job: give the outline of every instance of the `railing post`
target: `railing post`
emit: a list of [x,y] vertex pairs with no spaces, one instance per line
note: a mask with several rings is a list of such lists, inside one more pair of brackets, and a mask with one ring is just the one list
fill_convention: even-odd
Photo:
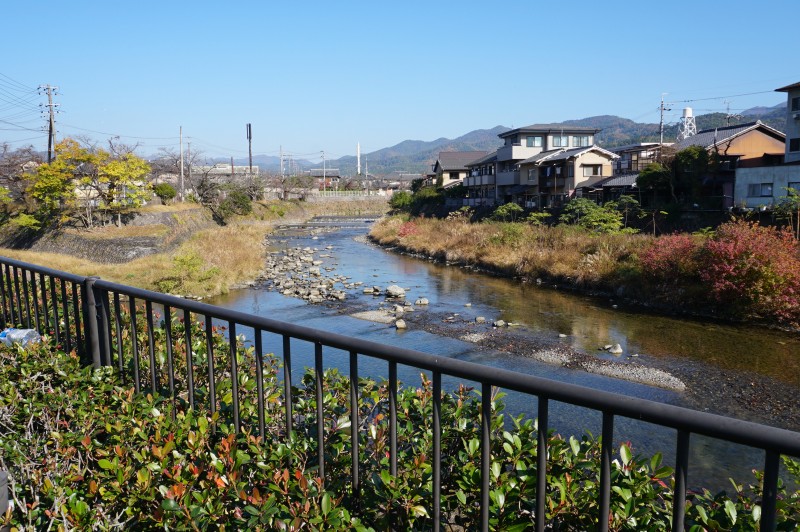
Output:
[[[102,319],[103,312],[98,312],[98,303],[95,292],[94,284],[98,277],[89,277],[84,280],[82,288],[83,294],[83,303],[82,307],[85,330],[86,357],[91,356],[92,363],[96,369],[101,367],[103,358],[101,356],[101,344],[99,336],[99,325],[98,321]],[[103,298],[99,298],[101,302]]]

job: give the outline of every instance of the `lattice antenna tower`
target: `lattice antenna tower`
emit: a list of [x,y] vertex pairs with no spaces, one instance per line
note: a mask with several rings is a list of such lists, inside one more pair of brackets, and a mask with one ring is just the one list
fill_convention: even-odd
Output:
[[693,111],[691,107],[685,107],[679,125],[677,139],[679,141],[690,137],[696,135],[697,131],[695,119],[693,115]]

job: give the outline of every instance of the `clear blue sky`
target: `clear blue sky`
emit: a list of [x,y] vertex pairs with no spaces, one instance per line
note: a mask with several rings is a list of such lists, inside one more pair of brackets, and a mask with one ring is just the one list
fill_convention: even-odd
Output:
[[797,56],[797,3],[793,0],[670,1],[474,2],[427,1],[277,2],[251,1],[56,1],[4,0],[2,10],[0,90],[0,141],[46,147],[38,105],[46,100],[34,91],[41,83],[58,86],[57,138],[87,134],[104,143],[112,134],[129,143],[139,142],[141,155],[154,154],[162,145],[177,149],[179,125],[195,148],[210,156],[244,156],[247,152],[245,123],[253,123],[253,154],[277,155],[279,150],[316,161],[324,149],[328,159],[354,154],[359,141],[364,154],[409,139],[453,138],[475,129],[551,122],[607,114],[656,123],[661,93],[675,105],[667,120],[676,122],[684,105],[694,106],[696,114],[725,110],[724,96],[733,110],[780,103],[786,97],[772,90],[800,80]]

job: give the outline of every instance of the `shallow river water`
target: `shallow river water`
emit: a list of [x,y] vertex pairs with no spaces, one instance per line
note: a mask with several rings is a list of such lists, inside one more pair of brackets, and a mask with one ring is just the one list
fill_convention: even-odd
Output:
[[[549,287],[530,285],[401,255],[362,242],[370,227],[362,222],[330,227],[289,227],[274,233],[271,242],[274,252],[289,247],[316,248],[330,255],[323,264],[337,273],[371,286],[399,285],[407,289],[407,299],[429,298],[430,306],[415,310],[440,321],[442,315],[455,315],[470,321],[482,315],[490,322],[499,318],[519,325],[513,330],[556,345],[561,344],[601,358],[648,364],[684,377],[690,390],[679,392],[542,363],[521,352],[486,349],[461,340],[412,329],[399,331],[388,325],[353,318],[328,305],[310,305],[301,300],[258,288],[235,291],[209,301],[224,307],[348,335],[531,374],[641,398],[725,414],[785,427],[770,405],[771,416],[761,415],[759,408],[739,409],[733,399],[711,407],[703,403],[704,394],[719,393],[716,381],[705,376],[723,374],[735,383],[723,393],[738,394],[736,386],[755,386],[749,379],[791,391],[800,390],[800,339],[797,335],[760,328],[660,316],[616,308],[617,302],[573,294]],[[763,467],[763,453],[693,435],[690,458],[689,485],[726,488],[728,475],[745,482],[752,480],[751,469]],[[617,418],[615,425],[615,444],[631,441],[635,451],[647,455],[661,451],[668,466],[674,461],[675,432],[632,420]],[[601,414],[558,403],[551,405],[551,425],[562,434],[600,434]],[[505,400],[508,412],[536,416],[536,398],[511,394]],[[298,375],[314,362],[310,345],[293,346],[293,372]],[[348,291],[348,304],[376,310],[382,299],[363,294],[360,289]],[[359,367],[360,376],[386,377],[386,364],[363,360]],[[347,374],[347,354],[326,351],[326,365],[334,365]],[[400,380],[410,385],[420,384],[418,370],[399,371]],[[617,357],[597,348],[618,342],[625,352]],[[456,382],[443,380],[444,389],[454,389]],[[279,353],[277,338],[272,344]]]

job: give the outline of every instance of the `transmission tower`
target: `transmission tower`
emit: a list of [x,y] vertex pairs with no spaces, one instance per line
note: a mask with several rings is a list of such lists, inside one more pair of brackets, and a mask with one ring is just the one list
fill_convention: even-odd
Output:
[[691,107],[684,108],[682,117],[679,125],[677,139],[679,141],[690,137],[696,135],[697,131],[694,114]]

